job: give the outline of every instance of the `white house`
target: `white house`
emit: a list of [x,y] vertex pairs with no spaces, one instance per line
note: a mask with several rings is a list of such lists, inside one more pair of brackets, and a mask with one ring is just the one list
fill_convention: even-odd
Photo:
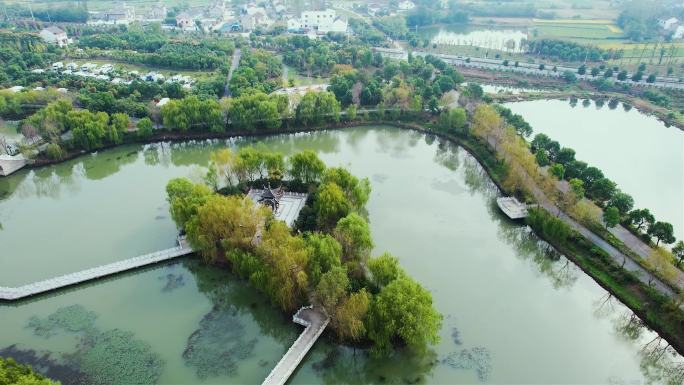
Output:
[[60,47],[66,46],[71,42],[67,35],[65,31],[56,26],[52,26],[41,30],[40,35],[45,42],[49,44],[54,44]]
[[295,18],[288,20],[287,25],[289,31],[315,30],[321,33],[334,32],[343,33],[347,32],[348,26],[347,21],[338,18],[335,11],[331,9],[327,9],[323,11],[308,11],[302,12],[300,19]]
[[196,29],[196,25],[193,19],[194,18],[191,18],[189,14],[185,13],[182,13],[176,16],[176,25],[183,30],[194,30]]
[[332,23],[324,25],[319,27],[318,31],[324,33],[330,32],[337,33],[346,33],[348,29],[348,25],[347,21],[343,20],[340,18],[336,18]]
[[676,39],[680,39],[684,38],[684,25],[681,25],[677,27],[673,34],[673,38]]
[[663,28],[663,29],[668,30],[680,20],[676,19],[678,18],[672,17],[668,19],[662,19],[658,20],[659,25]]
[[402,11],[406,11],[411,10],[415,8],[415,3],[411,1],[407,0],[405,0],[398,3],[398,9]]
[[127,25],[135,21],[136,17],[135,11],[135,7],[122,2],[122,3],[115,4],[113,8],[105,11],[89,11],[90,19],[86,24],[93,25],[107,24],[110,25]]

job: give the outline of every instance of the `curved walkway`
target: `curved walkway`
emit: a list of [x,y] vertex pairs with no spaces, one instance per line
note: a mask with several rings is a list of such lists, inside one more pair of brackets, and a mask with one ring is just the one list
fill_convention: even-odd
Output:
[[304,331],[293,344],[264,381],[261,385],[284,385],[297,367],[303,359],[329,323],[329,318],[322,310],[316,307],[311,306],[301,308],[293,317],[293,322],[297,323],[306,327]]

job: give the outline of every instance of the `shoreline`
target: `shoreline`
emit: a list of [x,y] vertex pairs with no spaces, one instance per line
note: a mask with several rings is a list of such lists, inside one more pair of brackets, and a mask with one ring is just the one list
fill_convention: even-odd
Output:
[[[27,169],[36,169],[44,166],[48,166],[75,159],[81,156],[96,153],[103,150],[112,149],[124,145],[136,145],[164,142],[181,142],[193,140],[227,139],[241,137],[264,137],[285,134],[308,133],[357,127],[382,126],[389,126],[433,136],[440,138],[460,147],[477,161],[497,188],[500,193],[508,194],[501,183],[493,165],[485,159],[492,154],[484,154],[488,149],[478,147],[479,142],[468,140],[439,132],[435,132],[419,124],[409,122],[381,120],[383,121],[365,121],[332,123],[319,126],[292,128],[254,132],[255,131],[242,131],[219,133],[212,132],[192,133],[173,133],[165,132],[147,139],[128,142],[117,145],[106,146],[90,152],[84,151],[71,154],[63,159],[56,161],[36,162],[28,166]],[[638,316],[643,323],[662,337],[680,354],[684,356],[684,342],[678,340],[676,334],[672,334],[655,323],[652,319],[650,309],[642,309],[632,302],[621,292],[614,292],[608,282],[602,281],[598,273],[593,271],[591,263],[563,247],[559,247],[555,242],[534,231],[537,236],[548,243],[555,249],[569,259],[595,282]],[[621,288],[629,291],[628,285]],[[610,272],[600,271],[605,274]]]
[[[496,72],[469,68],[459,68],[460,72],[465,76],[466,80],[490,85],[518,88],[538,88],[550,92],[510,94],[504,93],[486,94],[496,102],[514,102],[534,100],[560,100],[573,98],[584,99],[615,99],[622,103],[627,103],[644,115],[656,117],[659,121],[667,126],[673,126],[684,132],[684,122],[668,117],[668,115],[672,110],[654,104],[646,99],[626,92],[608,91],[597,91],[588,81],[578,81],[574,84],[580,89],[566,90],[561,89],[572,84],[557,79],[541,78],[516,74],[507,74],[498,77]],[[519,84],[522,82],[529,84],[523,85]]]

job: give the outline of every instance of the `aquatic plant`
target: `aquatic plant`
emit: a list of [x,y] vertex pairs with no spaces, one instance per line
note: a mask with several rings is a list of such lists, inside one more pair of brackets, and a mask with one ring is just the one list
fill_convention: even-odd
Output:
[[174,274],[170,273],[166,275],[159,277],[159,280],[163,280],[166,279],[166,285],[162,288],[162,292],[169,292],[174,290],[185,285],[185,282],[183,274]]
[[71,305],[71,306],[59,308],[58,310],[47,317],[42,319],[36,316],[30,317],[27,327],[33,329],[36,335],[48,338],[56,334],[61,329],[68,332],[75,333],[87,331],[93,328],[94,322],[97,317],[96,313],[86,310],[82,305]]
[[64,354],[63,358],[67,367],[75,368],[87,378],[80,383],[103,385],[138,384],[155,384],[160,376],[164,364],[159,355],[153,352],[150,345],[142,341],[135,339],[133,333],[116,329],[104,331],[97,330],[94,325],[96,314],[80,305],[74,305],[60,308],[46,318],[30,317],[27,328],[33,328],[35,334],[47,338],[55,335],[61,329],[70,333],[81,333],[76,352]]
[[90,377],[92,383],[104,385],[137,384],[155,384],[159,380],[164,362],[157,353],[153,352],[149,344],[136,339],[133,333],[116,329],[103,332],[98,332],[88,336],[84,340],[83,348],[74,355],[73,359],[84,373]]
[[203,379],[223,375],[232,376],[237,375],[238,361],[252,357],[254,348],[258,340],[255,338],[246,340],[246,330],[237,315],[237,310],[233,308],[223,309],[215,307],[212,311],[205,315],[200,322],[200,327],[190,335],[183,357],[187,365],[194,368],[199,378]]
[[475,347],[471,349],[464,349],[459,352],[453,352],[443,361],[448,365],[456,369],[475,370],[480,381],[484,383],[488,381],[491,370],[491,357],[489,351],[483,347]]

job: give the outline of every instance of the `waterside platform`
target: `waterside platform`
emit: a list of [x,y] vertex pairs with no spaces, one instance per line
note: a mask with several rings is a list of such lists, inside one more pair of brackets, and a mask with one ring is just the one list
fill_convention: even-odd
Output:
[[503,212],[511,219],[515,220],[520,219],[527,217],[528,213],[526,204],[519,202],[516,198],[512,197],[498,197],[497,200],[497,204],[501,210]]
[[14,156],[2,154],[0,157],[0,176],[8,176],[24,167],[28,163],[23,155],[16,155]]
[[193,250],[183,238],[178,239],[178,246],[148,254],[109,264],[33,283],[18,287],[0,287],[0,300],[9,301],[13,301],[75,285],[96,279],[172,259],[193,253]]
[[303,359],[329,323],[329,317],[319,307],[308,306],[300,309],[293,317],[293,322],[305,326],[305,329],[270,373],[267,378],[263,381],[262,385],[284,385]]

